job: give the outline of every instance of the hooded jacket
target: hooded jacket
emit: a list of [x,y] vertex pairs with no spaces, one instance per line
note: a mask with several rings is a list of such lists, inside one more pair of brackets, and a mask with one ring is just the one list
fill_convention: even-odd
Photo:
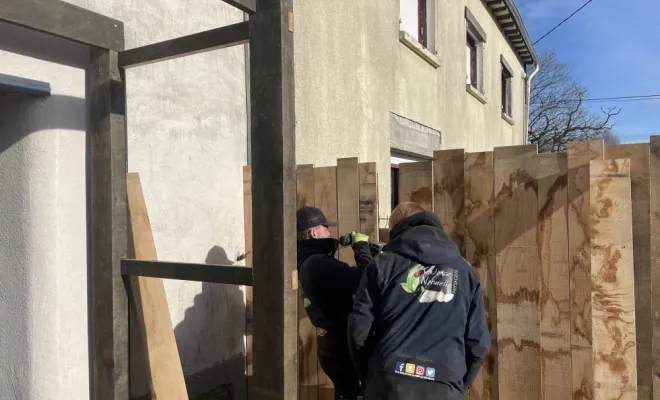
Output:
[[430,398],[447,399],[463,399],[466,388],[473,382],[484,361],[490,346],[490,339],[479,278],[474,269],[461,256],[457,247],[443,230],[439,218],[431,212],[421,212],[404,219],[392,229],[390,242],[365,270],[354,303],[354,309],[349,318],[349,342],[352,356],[365,389],[365,400],[424,399]]

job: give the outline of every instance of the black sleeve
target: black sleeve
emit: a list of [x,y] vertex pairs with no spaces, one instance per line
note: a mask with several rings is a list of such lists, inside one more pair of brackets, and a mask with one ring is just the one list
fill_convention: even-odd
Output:
[[354,295],[357,290],[360,283],[360,271],[356,268],[350,266],[346,263],[331,257],[327,257],[321,261],[316,263],[315,268],[313,269],[315,277],[313,279],[318,282],[321,282],[325,290],[339,297],[350,296]]
[[465,334],[466,361],[467,371],[464,380],[465,387],[469,387],[472,384],[485,360],[489,350],[491,340],[486,317],[483,298],[480,284],[477,277],[476,289],[473,294],[468,317],[468,323]]
[[368,242],[359,242],[354,244],[353,243],[354,257],[356,262],[356,266],[358,270],[360,275],[362,275],[362,273],[369,264],[373,259],[370,248]]
[[354,304],[353,311],[350,315],[348,321],[348,340],[350,352],[359,377],[362,382],[365,382],[368,370],[368,361],[371,355],[372,347],[372,336],[374,316],[373,313],[374,304],[378,301],[379,293],[377,287],[378,271],[374,263],[370,263],[366,268],[364,272],[357,292],[354,299]]

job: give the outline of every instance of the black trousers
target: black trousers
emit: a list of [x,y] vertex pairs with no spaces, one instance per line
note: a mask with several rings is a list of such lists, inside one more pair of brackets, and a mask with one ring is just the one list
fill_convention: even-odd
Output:
[[357,373],[349,352],[347,337],[347,332],[343,330],[331,332],[322,332],[317,337],[317,345],[319,362],[323,370],[333,383],[335,387],[335,400],[355,400],[362,394]]

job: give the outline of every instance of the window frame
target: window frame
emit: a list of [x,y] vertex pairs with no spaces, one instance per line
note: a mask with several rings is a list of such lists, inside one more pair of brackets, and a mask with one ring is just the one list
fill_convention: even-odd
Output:
[[[487,41],[487,35],[467,6],[465,9],[466,31],[466,53],[468,48],[471,48],[470,59],[470,68],[468,72],[466,64],[466,82],[468,89],[472,88],[481,94],[485,94],[485,88],[483,68],[484,60],[484,46]],[[470,40],[474,42],[474,46],[471,45]],[[467,52],[466,57],[467,60]]]
[[513,79],[514,75],[513,70],[506,60],[502,54],[500,61],[501,67],[501,99],[502,113],[507,116],[511,118],[513,115],[513,101],[512,97],[513,91]]
[[[421,45],[426,49],[430,51],[435,42],[433,35],[434,35],[434,22],[431,18],[434,14],[434,7],[433,7],[435,0],[416,0],[417,4],[417,21],[416,38],[413,33],[407,31],[400,26],[400,31],[405,32],[416,40]],[[403,16],[400,9],[400,25],[401,25]]]

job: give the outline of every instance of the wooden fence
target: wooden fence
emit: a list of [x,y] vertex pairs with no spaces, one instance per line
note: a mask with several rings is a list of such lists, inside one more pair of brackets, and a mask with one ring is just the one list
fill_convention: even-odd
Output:
[[[660,399],[660,313],[653,313],[654,306],[660,308],[660,183],[660,136],[651,138],[651,143],[605,146],[602,141],[571,143],[566,153],[538,154],[535,145],[496,148],[493,152],[467,153],[462,150],[437,151],[432,161],[400,164],[399,201],[414,201],[439,215],[447,231],[480,276],[492,339],[492,350],[468,396],[472,400]],[[376,239],[378,230],[376,171],[374,163],[358,164],[357,159],[340,159],[336,167],[298,166],[298,206],[315,205],[339,223],[338,233],[359,229]],[[299,304],[300,328],[300,399],[332,399],[332,391],[316,360],[315,331]],[[338,258],[351,263],[351,252],[341,251]]]

